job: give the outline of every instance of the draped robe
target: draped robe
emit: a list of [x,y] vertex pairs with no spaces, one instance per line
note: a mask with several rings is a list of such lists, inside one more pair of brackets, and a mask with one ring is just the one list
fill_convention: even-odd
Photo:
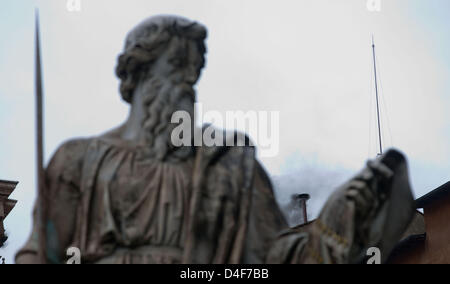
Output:
[[[48,197],[47,236],[47,260],[52,263],[64,263],[67,258],[66,251],[69,247],[77,247],[81,250],[82,263],[316,263],[349,263],[355,260],[354,255],[359,255],[371,244],[358,231],[355,226],[356,218],[355,203],[347,198],[345,186],[333,194],[314,223],[298,228],[289,228],[276,202],[270,179],[256,159],[254,147],[203,146],[195,148],[195,154],[188,160],[176,163],[157,161],[145,156],[144,151],[100,137],[85,139],[76,139],[63,144],[54,155],[46,170],[46,185]],[[38,253],[38,206],[34,212],[34,226],[29,240],[16,256],[16,263],[28,262]],[[412,209],[412,198],[408,197],[405,214],[397,223],[397,229],[385,253],[389,252],[408,223]],[[364,227],[371,228],[373,218],[363,222]],[[386,217],[376,227],[383,227]]]

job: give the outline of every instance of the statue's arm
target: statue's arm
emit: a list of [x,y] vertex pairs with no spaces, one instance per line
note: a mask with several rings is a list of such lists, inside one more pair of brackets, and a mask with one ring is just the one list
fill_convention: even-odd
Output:
[[375,161],[370,161],[360,173],[338,189],[330,196],[317,219],[303,228],[292,229],[280,236],[274,244],[269,254],[269,262],[308,263],[362,263],[368,248],[375,247],[379,248],[381,252],[381,261],[385,261],[403,233],[410,221],[414,210],[414,203],[409,185],[406,160],[401,153],[391,150]]
[[[69,141],[60,146],[52,158],[45,172],[45,179],[46,191],[48,195],[47,222],[47,256],[50,262],[59,262],[64,259],[65,251],[72,241],[76,222],[77,211],[80,195],[80,189],[81,173],[84,154],[89,140],[78,139]],[[39,227],[38,213],[40,209],[36,201],[36,203],[33,213],[33,225],[31,234],[28,240],[24,246],[16,255],[16,263],[39,263],[38,254],[39,249],[38,234],[38,225]]]
[[310,223],[286,230],[280,234],[269,251],[267,263],[314,264],[349,263],[352,249],[359,248],[364,245],[365,241],[360,237],[356,236],[362,221],[356,221],[359,209],[369,210],[374,202],[373,197],[370,193],[366,192],[367,187],[363,188],[361,185],[356,191],[353,187],[354,179],[337,190],[329,197],[318,218]]

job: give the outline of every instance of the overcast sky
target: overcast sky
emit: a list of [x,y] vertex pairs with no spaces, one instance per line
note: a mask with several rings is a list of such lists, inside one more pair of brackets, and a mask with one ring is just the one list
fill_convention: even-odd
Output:
[[62,142],[73,137],[96,135],[123,122],[128,115],[128,105],[121,101],[118,91],[118,81],[114,74],[117,56],[122,49],[126,33],[145,17],[161,13],[182,15],[205,24],[209,30],[207,65],[197,86],[198,98],[205,110],[232,111],[266,110],[280,112],[280,152],[275,158],[260,158],[270,175],[276,176],[278,200],[285,203],[293,192],[309,192],[312,196],[311,216],[315,216],[326,198],[333,189],[360,169],[368,158],[373,158],[377,154],[374,94],[371,49],[371,34],[375,36],[381,83],[381,105],[383,142],[386,147],[395,146],[408,156],[412,186],[417,198],[450,180],[450,79],[450,33],[450,0],[381,0],[381,12],[368,12],[365,0],[320,0],[276,1],[248,0],[126,0],[81,0],[81,12],[68,12],[65,1],[35,0],[22,1],[2,0],[0,10],[0,179],[16,180],[20,182],[12,198],[20,200],[4,224],[10,236],[7,247],[0,252],[11,263],[15,252],[25,242],[31,227],[30,216],[35,196],[35,179],[33,53],[34,7],[40,7],[45,91],[45,156],[47,161]]

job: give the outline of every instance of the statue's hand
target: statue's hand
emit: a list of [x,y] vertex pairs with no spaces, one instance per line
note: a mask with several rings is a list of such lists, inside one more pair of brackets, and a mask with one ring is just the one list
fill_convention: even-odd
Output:
[[386,200],[387,196],[386,188],[379,185],[381,184],[385,184],[393,177],[393,171],[385,165],[377,160],[375,161],[368,161],[367,166],[361,173],[349,182],[347,189],[346,195],[348,199],[353,201],[355,205],[357,217],[360,221],[372,217],[380,207],[381,203]]
[[401,153],[395,150],[390,150],[374,161],[369,161],[364,169],[349,181],[340,187],[330,196],[317,219],[308,229],[308,241],[299,257],[299,263],[361,263],[366,256],[367,250],[372,247],[378,247],[382,254],[382,262],[386,261],[394,247],[409,224],[414,211],[414,201],[409,184],[406,159]]
[[369,161],[364,170],[360,173],[351,181],[347,185],[345,193],[348,200],[352,201],[354,208],[355,235],[354,248],[360,246],[363,250],[369,247],[376,246],[384,252],[383,261],[386,260],[390,252],[396,244],[411,220],[411,217],[414,211],[414,201],[409,183],[406,158],[399,152],[395,150],[390,150],[382,156],[373,161]]

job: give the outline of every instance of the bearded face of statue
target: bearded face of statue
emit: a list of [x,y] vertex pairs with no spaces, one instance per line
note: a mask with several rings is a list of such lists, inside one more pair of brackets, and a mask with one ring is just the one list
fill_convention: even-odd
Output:
[[186,152],[184,147],[174,147],[170,140],[172,130],[179,125],[171,124],[172,114],[177,111],[185,111],[191,116],[191,132],[194,128],[194,109],[195,95],[194,86],[199,78],[201,70],[204,65],[204,61],[206,30],[202,25],[183,18],[171,16],[156,16],[148,19],[131,31],[127,38],[124,54],[120,55],[116,72],[121,81],[120,91],[123,99],[132,105],[132,116],[139,120],[140,144],[145,144],[156,158],[163,159],[169,154]]
[[[140,104],[145,106],[148,111],[148,115],[156,118],[153,112],[161,108],[166,108],[170,113],[161,114],[159,118],[169,123],[171,117],[162,117],[166,115],[172,115],[173,112],[180,110],[186,111],[193,115],[193,105],[195,101],[195,97],[194,84],[197,82],[199,75],[198,71],[202,63],[202,58],[197,49],[194,42],[186,38],[173,37],[168,44],[166,49],[150,66],[145,75],[141,78],[133,98],[133,105]],[[144,125],[147,127],[151,125]]]
[[133,96],[132,106],[144,112],[142,122],[142,126],[145,137],[145,143],[157,150],[155,154],[159,156],[170,151],[171,153],[174,149],[170,140],[171,132],[178,124],[171,124],[171,118],[174,112],[179,111],[184,111],[190,114],[191,120],[191,130],[194,130],[194,109],[195,95],[194,84],[197,82],[199,75],[198,71],[202,63],[202,59],[194,42],[186,38],[173,37],[167,46],[167,48],[153,63],[141,78]]

